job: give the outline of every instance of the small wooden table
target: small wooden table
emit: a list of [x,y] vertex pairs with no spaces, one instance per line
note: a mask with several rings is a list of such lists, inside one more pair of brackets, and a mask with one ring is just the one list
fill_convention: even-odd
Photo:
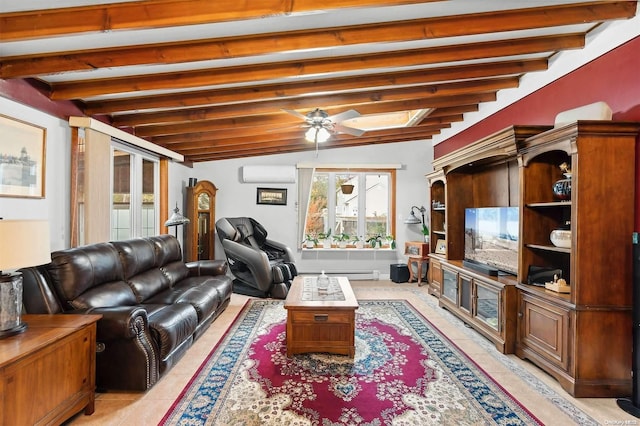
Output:
[[86,415],[94,412],[95,388],[96,322],[102,315],[78,315],[56,314],[54,315],[24,315],[23,320],[28,326],[25,332],[0,340],[0,396],[0,424],[7,425],[60,424],[83,409]]
[[422,286],[423,267],[423,263],[427,262],[427,269],[428,267],[429,244],[425,242],[405,242],[405,253],[408,257],[407,264],[410,276],[409,278],[409,282],[413,282],[416,278],[413,272],[412,264],[416,262],[417,270],[417,278],[418,286]]
[[299,276],[295,278],[284,304],[287,314],[286,339],[288,356],[299,353],[318,352],[323,352],[346,355],[354,358],[355,352],[355,311],[359,306],[347,277],[330,277],[330,284],[328,290],[323,292],[317,289],[317,276]]

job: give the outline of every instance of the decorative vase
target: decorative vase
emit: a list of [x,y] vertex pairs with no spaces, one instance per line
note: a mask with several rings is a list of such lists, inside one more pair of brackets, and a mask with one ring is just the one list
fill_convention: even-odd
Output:
[[554,229],[550,235],[550,239],[553,245],[557,247],[566,248],[571,248],[571,230],[565,229]]
[[564,179],[561,179],[555,182],[553,186],[553,191],[554,195],[557,199],[562,201],[571,199],[571,173],[564,173],[565,177]]

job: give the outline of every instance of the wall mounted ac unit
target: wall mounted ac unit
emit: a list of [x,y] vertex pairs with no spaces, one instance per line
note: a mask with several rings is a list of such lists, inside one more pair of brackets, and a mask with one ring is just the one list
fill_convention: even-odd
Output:
[[241,180],[244,183],[295,183],[296,167],[292,165],[249,165],[242,167]]

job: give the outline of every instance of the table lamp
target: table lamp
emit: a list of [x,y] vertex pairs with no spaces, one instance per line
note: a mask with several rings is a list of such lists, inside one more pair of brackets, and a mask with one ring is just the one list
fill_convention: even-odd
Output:
[[51,262],[50,251],[50,238],[48,220],[0,220],[0,339],[23,332],[27,328],[27,324],[22,322],[22,273],[16,271],[8,272],[20,268],[44,264]]

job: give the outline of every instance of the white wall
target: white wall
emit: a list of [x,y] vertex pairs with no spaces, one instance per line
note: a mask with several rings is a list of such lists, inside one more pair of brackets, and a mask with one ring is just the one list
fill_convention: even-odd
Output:
[[[51,249],[56,250],[69,247],[70,241],[70,173],[70,151],[71,131],[67,121],[61,120],[18,103],[0,97],[0,114],[46,128],[45,199],[0,197],[0,217],[7,219],[48,219],[50,226]],[[0,244],[7,244],[3,240]]]
[[[407,226],[403,222],[413,205],[429,207],[428,186],[425,175],[432,170],[433,151],[429,140],[318,151],[317,158],[315,151],[260,157],[200,163],[194,164],[193,169],[185,167],[176,172],[175,180],[171,184],[171,189],[176,191],[175,184],[177,180],[185,187],[189,177],[211,181],[218,189],[216,200],[216,217],[251,216],[266,227],[270,238],[285,243],[294,250],[297,267],[303,272],[317,272],[324,269],[330,272],[367,271],[379,270],[382,276],[389,274],[389,264],[394,263],[406,263],[406,258],[402,255],[405,241],[418,241],[422,239],[419,226]],[[326,164],[401,164],[402,168],[397,171],[396,228],[397,250],[393,252],[380,250],[363,252],[353,250],[315,251],[301,251],[297,249],[297,183],[286,184],[268,183],[241,183],[240,176],[242,165],[295,165],[299,163]],[[256,205],[256,191],[257,187],[287,188],[287,206]],[[222,247],[216,242],[216,258],[224,258]]]

